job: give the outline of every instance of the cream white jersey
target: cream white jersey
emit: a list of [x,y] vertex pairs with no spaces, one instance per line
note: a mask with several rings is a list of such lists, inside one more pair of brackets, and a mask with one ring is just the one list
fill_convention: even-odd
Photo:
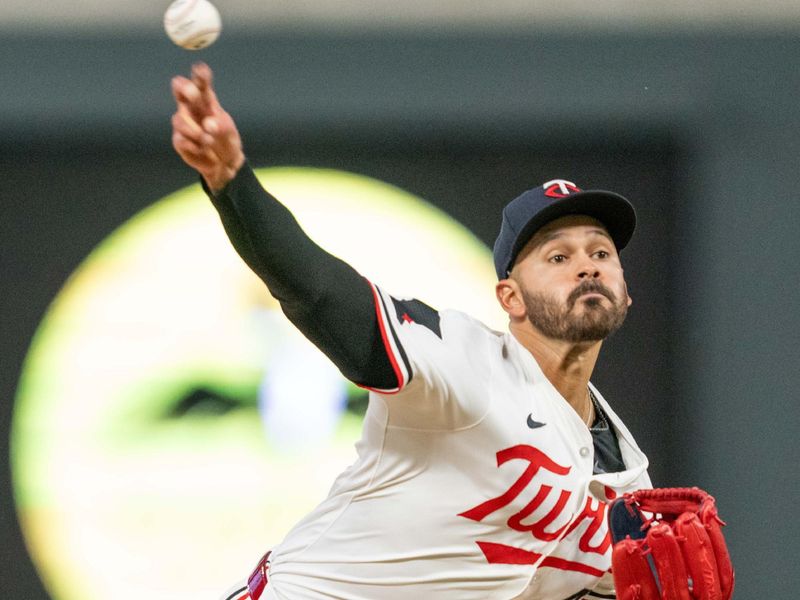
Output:
[[626,471],[593,475],[593,438],[584,423],[545,377],[531,354],[510,334],[493,331],[459,311],[436,312],[416,300],[398,300],[374,287],[382,336],[398,377],[398,389],[371,392],[355,463],[337,478],[327,498],[273,548],[265,598],[275,600],[438,600],[476,600],[614,598],[610,568],[610,539],[605,518],[607,501],[625,492],[649,486],[646,459],[629,432],[598,391],[592,388],[616,433]]

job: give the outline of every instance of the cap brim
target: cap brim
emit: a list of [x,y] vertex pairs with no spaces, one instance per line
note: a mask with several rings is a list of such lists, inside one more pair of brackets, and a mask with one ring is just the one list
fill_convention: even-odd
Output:
[[596,219],[603,224],[611,237],[618,251],[626,247],[632,236],[636,225],[636,215],[635,210],[629,201],[616,193],[599,190],[588,190],[572,194],[542,209],[530,219],[520,231],[516,238],[512,251],[511,267],[516,260],[517,255],[539,229],[553,220],[570,215],[586,215]]

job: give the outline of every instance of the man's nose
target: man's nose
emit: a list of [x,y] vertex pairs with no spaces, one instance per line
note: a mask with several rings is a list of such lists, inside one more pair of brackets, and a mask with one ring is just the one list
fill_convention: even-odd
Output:
[[600,275],[600,271],[597,267],[595,263],[588,257],[579,265],[578,278],[582,280],[589,278],[598,278]]

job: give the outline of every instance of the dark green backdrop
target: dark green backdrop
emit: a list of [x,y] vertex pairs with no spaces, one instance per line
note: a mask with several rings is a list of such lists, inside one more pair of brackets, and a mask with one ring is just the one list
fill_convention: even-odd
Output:
[[[608,343],[596,380],[620,411],[650,457],[656,485],[700,485],[717,496],[738,574],[737,599],[793,598],[800,585],[792,544],[800,532],[796,521],[798,404],[794,390],[800,324],[796,296],[800,259],[800,203],[796,196],[800,114],[798,107],[800,36],[751,32],[637,33],[373,34],[272,31],[261,35],[227,33],[217,45],[199,55],[216,69],[221,98],[240,123],[251,159],[258,165],[291,164],[335,167],[378,177],[417,193],[454,215],[490,245],[496,232],[501,205],[523,189],[556,177],[572,179],[584,187],[607,187],[628,195],[639,208],[640,227],[624,258],[635,302],[628,325]],[[2,339],[0,362],[0,452],[8,457],[8,430],[18,374],[31,336],[49,301],[87,252],[122,221],[163,195],[195,180],[169,150],[170,76],[186,70],[194,56],[174,48],[163,36],[58,38],[7,34],[0,37],[0,156]],[[0,463],[0,590],[10,598],[45,600],[16,525],[7,458]]]

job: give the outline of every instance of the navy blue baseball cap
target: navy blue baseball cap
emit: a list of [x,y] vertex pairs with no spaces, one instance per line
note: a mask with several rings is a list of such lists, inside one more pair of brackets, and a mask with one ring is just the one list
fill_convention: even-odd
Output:
[[605,226],[618,251],[622,250],[632,237],[636,222],[635,210],[629,201],[620,195],[613,192],[598,190],[583,191],[571,182],[559,179],[547,182],[539,187],[526,191],[504,207],[500,232],[494,245],[494,262],[497,275],[500,280],[507,278],[520,251],[539,229],[555,219],[569,215],[586,215],[596,219]]

